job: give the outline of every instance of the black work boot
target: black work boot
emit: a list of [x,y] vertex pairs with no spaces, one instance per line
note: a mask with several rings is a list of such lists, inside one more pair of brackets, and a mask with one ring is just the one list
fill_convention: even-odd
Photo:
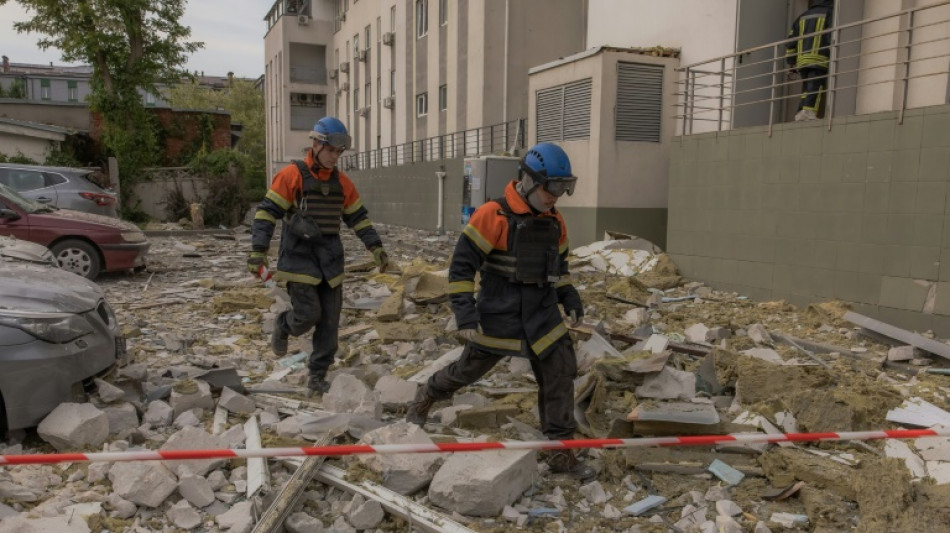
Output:
[[330,390],[330,383],[326,381],[325,376],[321,376],[312,374],[309,376],[308,387],[312,394],[324,394]]
[[419,388],[416,394],[415,400],[409,404],[406,418],[407,422],[413,423],[423,428],[428,418],[428,414],[435,400],[428,396],[426,392],[425,386]]
[[288,348],[288,335],[279,325],[275,324],[271,336],[271,345],[273,353],[278,356],[283,356],[287,354]]
[[597,475],[596,469],[577,459],[576,455],[573,450],[569,449],[551,451],[546,461],[552,473],[568,475],[581,482],[585,482],[594,479]]

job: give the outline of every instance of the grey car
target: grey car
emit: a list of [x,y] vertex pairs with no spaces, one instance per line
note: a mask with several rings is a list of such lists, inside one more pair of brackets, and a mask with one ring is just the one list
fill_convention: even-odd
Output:
[[64,167],[52,167],[6,163],[0,163],[0,183],[30,199],[60,208],[74,210],[116,218],[116,194],[112,191],[101,187],[88,178],[94,171],[88,169]]
[[56,267],[48,250],[36,244],[0,236],[0,432],[35,426],[62,402],[84,401],[85,393],[91,390],[93,377],[108,373],[125,354],[125,346],[115,315],[98,286],[89,280]]

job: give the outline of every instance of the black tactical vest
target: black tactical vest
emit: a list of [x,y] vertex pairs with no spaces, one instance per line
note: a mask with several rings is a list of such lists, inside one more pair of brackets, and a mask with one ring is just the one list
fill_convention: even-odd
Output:
[[514,213],[504,198],[494,200],[503,207],[498,213],[505,215],[508,221],[508,251],[493,250],[486,258],[483,270],[506,278],[513,282],[540,285],[556,282],[559,278],[559,259],[558,246],[561,234],[561,228],[556,218]]
[[299,212],[312,219],[319,227],[323,235],[339,235],[341,219],[344,203],[344,193],[337,168],[333,169],[329,180],[323,181],[314,178],[304,162],[297,160],[295,162],[302,177],[302,192],[298,202],[298,208]]

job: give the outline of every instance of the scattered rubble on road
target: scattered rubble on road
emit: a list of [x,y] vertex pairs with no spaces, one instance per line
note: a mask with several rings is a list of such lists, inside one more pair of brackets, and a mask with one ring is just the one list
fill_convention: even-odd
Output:
[[[950,438],[929,438],[905,441],[795,443],[589,450],[583,454],[601,471],[596,480],[584,485],[550,474],[533,451],[361,456],[317,462],[220,460],[34,465],[0,468],[0,531],[279,531],[280,521],[288,532],[405,531],[499,532],[519,527],[534,531],[727,532],[808,531],[917,532],[950,523]],[[457,237],[395,227],[380,228],[397,273],[378,274],[353,235],[345,235],[349,259],[338,362],[330,371],[331,390],[321,398],[306,394],[306,358],[310,337],[292,338],[288,357],[273,357],[268,341],[275,315],[290,304],[281,287],[265,287],[245,272],[248,229],[153,236],[148,271],[100,280],[127,336],[131,363],[102,380],[86,403],[61,404],[34,432],[15,432],[1,447],[4,454],[76,451],[312,446],[317,442],[380,444],[539,439],[536,388],[527,361],[511,359],[447,402],[438,403],[425,430],[404,422],[405,406],[428,376],[460,355],[447,296],[447,263]],[[817,302],[802,310],[783,302],[758,302],[683,279],[668,256],[645,241],[620,236],[579,248],[571,259],[576,284],[585,302],[585,326],[576,330],[580,375],[576,384],[576,413],[582,435],[591,438],[764,432],[835,432],[949,425],[950,376],[937,373],[950,346],[929,334],[915,334],[851,313],[841,302]]]

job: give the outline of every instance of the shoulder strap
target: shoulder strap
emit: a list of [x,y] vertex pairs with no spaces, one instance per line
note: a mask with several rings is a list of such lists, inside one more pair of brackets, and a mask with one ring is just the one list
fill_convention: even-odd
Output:
[[501,197],[492,200],[500,205],[502,213],[503,214],[510,218],[515,215],[507,201],[505,197]]

